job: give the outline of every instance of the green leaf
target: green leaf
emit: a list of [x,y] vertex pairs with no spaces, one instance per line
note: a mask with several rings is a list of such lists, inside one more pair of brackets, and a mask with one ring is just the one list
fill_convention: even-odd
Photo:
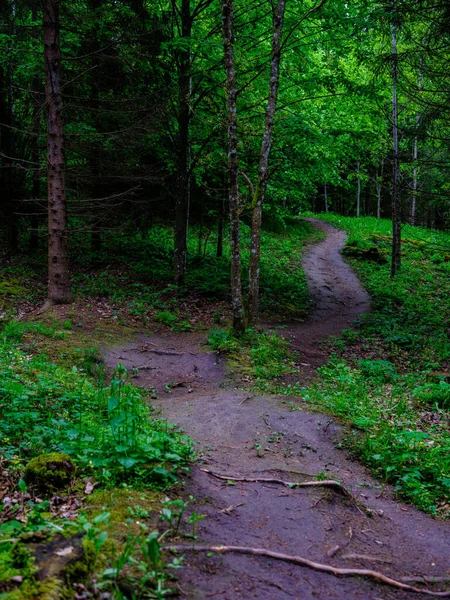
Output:
[[131,468],[132,467],[139,462],[141,462],[139,460],[132,458],[119,458],[118,461],[121,465],[127,469]]

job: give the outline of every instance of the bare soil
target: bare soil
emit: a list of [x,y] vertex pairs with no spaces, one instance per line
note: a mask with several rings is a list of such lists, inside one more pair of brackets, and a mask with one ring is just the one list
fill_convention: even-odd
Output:
[[[340,440],[349,433],[334,419],[322,414],[308,412],[306,403],[293,412],[285,399],[272,396],[260,396],[234,388],[225,365],[215,353],[207,352],[199,335],[140,336],[128,345],[107,351],[105,361],[111,369],[119,362],[135,370],[135,383],[155,390],[153,402],[167,419],[180,425],[197,443],[199,458],[181,494],[195,497],[190,509],[207,516],[197,525],[198,543],[251,546],[305,557],[315,561],[341,567],[374,569],[396,578],[420,575],[442,577],[450,574],[450,523],[438,521],[396,500],[393,491],[373,479],[366,469],[339,448]],[[187,553],[185,568],[178,571],[181,598],[234,600],[256,598],[261,600],[354,599],[366,600],[424,598],[430,596],[397,590],[364,578],[342,578],[271,559],[234,554],[214,555]],[[326,338],[352,326],[354,320],[369,310],[369,299],[352,271],[342,260],[340,253],[346,236],[329,225],[314,221],[314,225],[328,233],[325,240],[310,247],[303,260],[315,309],[303,324],[287,325],[285,331],[306,366],[300,376],[305,382],[327,358],[327,351],[320,345]],[[274,484],[219,481],[205,472],[205,468],[230,477],[275,478],[297,482],[314,479],[320,474],[328,479],[338,478],[359,502],[359,506],[338,492],[327,488],[293,489]],[[371,508],[371,517],[360,506]]]

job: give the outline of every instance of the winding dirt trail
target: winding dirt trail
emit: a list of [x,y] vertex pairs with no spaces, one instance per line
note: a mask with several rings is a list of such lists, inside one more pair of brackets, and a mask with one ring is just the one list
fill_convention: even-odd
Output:
[[[140,337],[135,343],[109,351],[106,357],[107,366],[115,367],[118,362],[140,369],[135,381],[139,385],[158,389],[158,398],[154,403],[168,420],[179,424],[198,444],[199,459],[182,493],[196,497],[191,509],[208,516],[197,528],[201,543],[259,547],[340,567],[374,569],[395,577],[422,575],[443,577],[450,574],[450,524],[439,522],[395,500],[390,489],[383,489],[360,464],[351,460],[337,445],[345,431],[329,416],[300,410],[290,411],[286,399],[270,396],[258,396],[233,388],[215,354],[201,351],[198,337],[188,335],[181,337]],[[182,598],[189,599],[329,600],[382,600],[430,597],[397,590],[362,578],[344,578],[265,558],[231,554],[210,556],[188,553],[186,567],[178,572]],[[315,226],[327,231],[327,239],[311,247],[303,259],[315,308],[304,324],[291,326],[285,330],[309,364],[311,371],[326,360],[326,353],[319,348],[320,340],[351,326],[353,320],[368,310],[370,301],[352,271],[342,260],[340,253],[346,236],[328,225],[315,221]],[[274,484],[236,482],[233,486],[204,472],[205,468],[218,473],[251,478],[275,478],[300,482],[323,473],[328,478],[338,478],[361,504],[371,509],[374,516],[370,516],[341,494],[330,489],[291,489]],[[164,392],[167,382],[182,382],[186,385]]]

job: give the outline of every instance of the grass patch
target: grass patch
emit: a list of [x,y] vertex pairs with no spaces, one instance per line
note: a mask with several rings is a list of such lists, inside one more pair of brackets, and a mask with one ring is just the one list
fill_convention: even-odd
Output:
[[[336,357],[320,371],[319,382],[307,390],[292,389],[315,405],[349,420],[354,428],[346,443],[384,480],[393,484],[400,495],[425,511],[448,517],[450,513],[450,345],[448,324],[450,317],[450,235],[405,224],[403,228],[402,270],[393,281],[389,275],[389,261],[382,265],[363,254],[347,256],[372,298],[372,313],[365,318],[358,332],[345,332],[334,344]],[[365,249],[376,248],[378,253],[389,258],[391,222],[368,217],[358,219],[329,215],[318,216],[349,233],[347,246]]]
[[236,337],[231,330],[214,330],[209,333],[208,342],[211,348],[227,355],[230,366],[237,372],[251,379],[256,388],[260,384],[265,387],[267,380],[273,381],[285,374],[293,372],[293,361],[287,343],[276,335],[248,328],[242,336]]

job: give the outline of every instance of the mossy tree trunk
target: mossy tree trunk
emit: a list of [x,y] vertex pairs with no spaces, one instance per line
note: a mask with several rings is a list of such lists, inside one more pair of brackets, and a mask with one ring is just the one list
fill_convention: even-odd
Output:
[[233,5],[233,0],[222,0],[222,15],[226,81],[227,110],[228,148],[228,192],[230,212],[231,277],[232,310],[233,318],[233,328],[236,334],[241,334],[245,329],[245,319],[242,294],[241,273],[240,228],[240,213],[238,180],[239,170],[237,148],[238,143],[237,130],[237,91],[234,50]]
[[[392,118],[393,126],[392,130],[393,144],[393,171],[392,194],[392,249],[391,272],[391,277],[395,277],[401,266],[401,223],[399,186],[400,184],[400,166],[399,151],[398,128],[397,80],[398,75],[397,36],[397,27],[395,23],[392,26]],[[394,10],[396,4],[394,0],[393,5]]]
[[258,321],[259,307],[259,293],[261,240],[262,210],[267,186],[269,157],[272,143],[272,134],[278,94],[281,51],[281,38],[286,4],[286,0],[279,0],[273,19],[273,29],[269,93],[267,105],[263,138],[258,171],[258,180],[253,199],[252,223],[251,228],[251,246],[249,276],[248,313],[249,326],[254,324]]

